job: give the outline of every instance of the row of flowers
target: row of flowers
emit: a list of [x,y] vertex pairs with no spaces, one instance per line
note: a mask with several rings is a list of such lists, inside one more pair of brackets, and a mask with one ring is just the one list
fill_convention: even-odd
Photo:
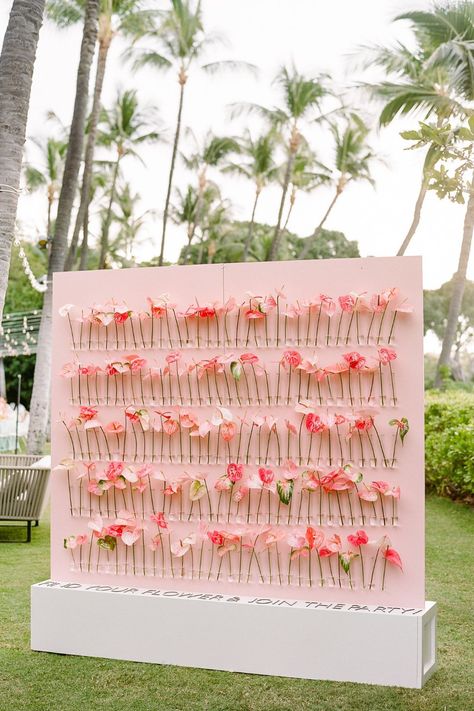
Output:
[[210,417],[200,420],[193,411],[179,407],[169,411],[156,410],[151,412],[147,409],[130,406],[125,409],[123,423],[115,420],[102,424],[96,407],[82,406],[72,421],[61,420],[69,436],[73,459],[118,459],[135,462],[139,461],[187,463],[235,462],[248,464],[252,461],[259,463],[273,461],[281,466],[285,458],[295,460],[297,464],[316,464],[342,462],[352,462],[357,458],[361,465],[377,466],[380,460],[384,467],[395,467],[398,440],[403,444],[409,429],[408,418],[392,419],[387,423],[394,429],[389,456],[386,452],[381,434],[376,423],[377,416],[374,410],[330,414],[316,411],[313,403],[302,401],[294,409],[301,418],[298,424],[286,418],[282,423],[272,415],[248,414],[237,416],[226,407],[218,407]]
[[321,526],[325,520],[329,525],[354,525],[357,520],[362,523],[393,525],[398,521],[397,503],[400,498],[400,487],[385,481],[364,479],[363,474],[348,466],[331,469],[299,469],[293,461],[287,461],[281,471],[263,467],[249,469],[238,463],[228,463],[224,474],[216,477],[208,473],[181,473],[168,475],[151,465],[135,466],[120,462],[111,462],[104,467],[95,462],[77,462],[65,460],[55,468],[67,472],[71,515],[90,515],[96,506],[98,514],[116,512],[119,505],[131,509],[135,516],[139,510],[144,518],[146,509],[154,511],[156,502],[161,501],[162,510],[173,520],[241,521],[283,524],[316,522]]
[[218,355],[197,361],[186,362],[181,351],[171,351],[165,357],[162,365],[151,364],[138,354],[128,354],[106,361],[103,367],[92,363],[69,362],[63,365],[59,376],[69,380],[71,401],[89,405],[103,403],[111,405],[152,402],[157,404],[184,403],[208,404],[216,401],[220,404],[288,404],[305,399],[313,398],[320,404],[326,401],[363,405],[377,401],[383,406],[388,402],[396,404],[395,385],[392,363],[398,356],[393,348],[379,346],[374,354],[364,355],[356,351],[344,353],[338,361],[325,366],[319,365],[317,357],[305,357],[299,350],[285,350],[274,363],[263,363],[256,353],[246,352],[236,356],[232,353]]
[[99,571],[102,551],[108,570],[117,574],[152,575],[222,580],[226,571],[228,579],[242,583],[259,582],[280,585],[309,584],[323,587],[327,583],[341,587],[346,583],[351,588],[373,589],[377,583],[385,590],[387,566],[403,571],[402,560],[386,535],[372,541],[364,529],[352,532],[343,539],[337,533],[327,537],[322,530],[311,526],[286,530],[279,527],[236,525],[218,529],[201,522],[197,530],[189,530],[179,536],[179,529],[173,531],[163,512],[153,513],[148,521],[138,519],[130,512],[123,509],[109,525],[98,515],[87,524],[91,534],[72,535],[64,539],[64,547],[70,551],[74,566],[85,572]]
[[336,297],[321,293],[311,299],[289,303],[282,289],[262,296],[250,294],[240,301],[233,297],[224,302],[195,303],[182,307],[172,302],[168,294],[147,298],[147,309],[134,311],[125,303],[112,299],[104,304],[95,304],[85,308],[66,303],[59,310],[60,315],[68,319],[73,348],[77,349],[97,347],[99,339],[104,348],[132,347],[136,348],[188,346],[248,346],[251,341],[258,346],[278,346],[292,342],[298,345],[339,345],[351,343],[392,342],[397,315],[413,312],[413,308],[401,297],[398,289],[392,287],[375,294],[352,292]]

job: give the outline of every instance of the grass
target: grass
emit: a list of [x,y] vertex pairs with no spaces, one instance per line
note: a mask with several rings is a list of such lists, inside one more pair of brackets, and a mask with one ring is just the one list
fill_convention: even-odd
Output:
[[[291,711],[467,711],[473,707],[471,683],[473,665],[474,635],[472,623],[472,557],[474,518],[472,508],[430,496],[427,501],[427,598],[439,601],[438,633],[439,670],[421,691],[363,685],[320,682],[239,674],[38,653],[29,651],[29,585],[49,577],[49,530],[46,522],[33,531],[32,544],[0,544],[0,711],[83,711]],[[156,639],[157,644],[166,644],[166,640]]]

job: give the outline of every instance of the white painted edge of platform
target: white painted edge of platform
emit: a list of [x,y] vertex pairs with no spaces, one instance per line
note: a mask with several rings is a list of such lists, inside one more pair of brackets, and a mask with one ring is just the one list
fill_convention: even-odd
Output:
[[237,597],[228,595],[118,586],[80,584],[47,580],[31,587],[31,649],[38,651],[194,667],[208,669],[322,680],[346,681],[413,688],[421,688],[436,668],[436,602],[426,602],[424,608],[402,608],[268,598]]

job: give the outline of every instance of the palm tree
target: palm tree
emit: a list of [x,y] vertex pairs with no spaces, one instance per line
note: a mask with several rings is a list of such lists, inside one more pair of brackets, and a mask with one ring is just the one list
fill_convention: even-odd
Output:
[[14,234],[21,171],[23,147],[25,139],[32,79],[40,28],[42,24],[45,0],[14,0],[12,6],[0,56],[0,319],[2,315],[8,281],[12,242]]
[[[77,188],[78,177],[83,150],[87,110],[90,73],[97,36],[98,12],[98,0],[87,0],[82,41],[77,76],[75,101],[56,219],[48,267],[48,282],[50,286],[54,272],[63,270],[68,234],[73,204]],[[50,395],[52,336],[51,328],[52,322],[52,289],[48,288],[44,296],[41,322],[38,337],[33,389],[30,407],[30,422],[28,436],[28,451],[35,454],[43,451],[48,423]]]
[[289,205],[285,221],[282,228],[283,233],[287,230],[288,224],[297,198],[298,192],[311,192],[322,185],[328,183],[331,178],[329,169],[318,161],[314,153],[311,149],[306,140],[302,140],[294,161],[290,178],[289,189],[291,188],[289,200]]
[[113,259],[127,266],[133,266],[133,249],[136,244],[139,234],[146,223],[146,217],[154,212],[151,209],[136,215],[137,206],[141,199],[139,194],[133,192],[130,183],[125,183],[117,189],[116,204],[117,210],[113,215],[113,221],[118,227],[118,231],[110,246],[110,253]]
[[[440,47],[433,56],[433,40],[418,21],[428,16],[428,23],[436,22],[438,36],[449,42],[456,42],[455,24],[451,11],[447,5],[438,7],[434,13],[407,13],[397,16],[394,21],[410,19],[413,24],[416,44],[413,50],[401,43],[389,48],[378,46],[367,48],[366,66],[379,66],[390,78],[377,84],[366,85],[373,96],[381,101],[384,105],[379,117],[380,126],[387,126],[400,116],[406,116],[417,113],[425,120],[434,115],[439,129],[455,114],[464,113],[458,99],[456,65],[447,60],[450,55],[444,42],[443,52]],[[435,143],[427,149],[422,170],[422,178],[410,225],[396,256],[404,255],[418,227],[425,198],[428,190],[429,174],[439,155]]]
[[367,141],[369,130],[360,117],[353,113],[348,116],[342,129],[335,123],[330,126],[334,142],[335,158],[334,195],[322,218],[311,236],[307,238],[306,242],[298,258],[302,260],[306,258],[313,244],[317,239],[338,200],[350,183],[354,181],[366,181],[373,184],[373,180],[370,173],[370,167],[375,157]]
[[67,144],[66,140],[49,137],[44,141],[33,138],[32,141],[40,150],[42,154],[42,161],[43,165],[41,169],[35,167],[28,162],[25,166],[25,178],[28,189],[31,192],[41,189],[45,189],[47,198],[47,229],[46,234],[48,239],[52,237],[52,210],[58,195],[64,164],[64,159],[67,148]]
[[[472,102],[474,98],[474,9],[472,2],[465,1],[436,7],[430,12],[415,12],[405,13],[402,17],[412,23],[416,36],[423,38],[431,50],[430,63],[434,66],[448,66],[456,102]],[[474,170],[468,185],[468,196],[463,227],[463,234],[457,271],[453,278],[453,288],[441,353],[438,362],[435,386],[441,385],[441,368],[450,363],[466,282],[467,269],[469,261],[474,227]],[[472,133],[474,125],[472,110],[462,108],[458,113],[470,115],[469,125]]]
[[[228,221],[230,213],[230,206],[228,201],[222,199],[221,193],[218,187],[214,182],[207,180],[204,190],[200,193],[199,188],[189,184],[185,191],[176,190],[177,199],[170,207],[170,216],[174,223],[180,225],[185,225],[188,242],[182,250],[179,260],[180,264],[195,263],[202,263],[206,239],[211,232],[215,240],[217,234]],[[213,256],[213,247],[208,244],[208,259]],[[194,238],[198,238],[198,246],[192,244]]]
[[[188,242],[182,252],[180,262],[194,264],[221,262],[229,261],[226,257],[226,248],[221,252],[231,221],[231,205],[228,200],[222,198],[219,188],[215,183],[208,181],[200,209],[200,219],[199,228],[194,235],[199,239],[195,245]],[[179,220],[179,213],[171,212],[175,215],[175,220]],[[240,244],[240,253],[243,248]]]
[[188,169],[197,172],[197,199],[195,219],[195,229],[200,226],[203,218],[204,196],[209,185],[208,175],[209,169],[216,168],[226,163],[229,155],[240,152],[240,144],[236,138],[224,136],[216,136],[209,130],[200,145],[190,130],[195,146],[195,152],[187,156],[182,156],[185,165]]
[[282,67],[276,77],[275,82],[282,91],[282,105],[271,109],[255,104],[238,104],[234,106],[233,116],[244,111],[257,113],[269,122],[272,128],[279,131],[280,137],[285,149],[285,166],[282,184],[282,190],[277,219],[269,255],[270,261],[278,258],[282,234],[282,223],[283,213],[295,159],[303,136],[300,131],[302,121],[311,117],[315,110],[320,109],[321,101],[329,92],[325,85],[326,77],[306,78],[297,71],[295,67],[290,68]]
[[275,144],[275,133],[271,130],[263,134],[254,140],[248,129],[239,143],[240,151],[246,158],[236,163],[229,163],[222,171],[238,174],[253,182],[255,186],[255,195],[242,257],[243,261],[247,261],[252,241],[258,202],[263,189],[276,178],[278,170],[274,160]]
[[109,242],[109,233],[113,214],[112,212],[116,196],[116,187],[122,160],[127,156],[131,156],[143,162],[136,150],[137,147],[145,143],[156,142],[159,138],[158,132],[150,129],[151,124],[156,124],[156,111],[152,108],[141,110],[138,105],[137,92],[133,90],[119,92],[115,105],[110,111],[103,111],[101,121],[102,128],[98,137],[98,144],[113,149],[115,154],[113,159],[111,180],[108,205],[101,235],[101,240],[99,262],[99,269],[105,269]]
[[93,172],[90,187],[89,197],[82,227],[82,240],[80,248],[79,270],[87,270],[89,261],[89,227],[91,206],[99,191],[98,201],[100,205],[107,192],[109,177],[107,173],[107,167],[110,171],[110,166],[103,165],[99,166],[94,161]]
[[[100,6],[98,40],[98,53],[92,107],[89,118],[81,188],[81,197],[72,237],[65,264],[65,269],[70,270],[74,264],[80,232],[83,226],[90,192],[90,183],[92,178],[94,153],[101,105],[101,98],[110,46],[114,38],[119,35],[138,37],[154,20],[157,12],[144,9],[144,0],[100,0]],[[47,0],[47,15],[61,28],[66,28],[83,20],[85,0]]]
[[197,190],[194,186],[189,184],[184,192],[177,187],[176,192],[177,199],[174,204],[170,204],[170,215],[173,222],[179,225],[185,225],[188,242],[182,251],[179,259],[179,263],[186,263],[188,254],[191,244],[196,232],[197,224],[196,217],[197,213],[196,209],[198,204],[198,197]]
[[[179,95],[177,115],[163,216],[159,266],[163,264],[167,225],[173,184],[173,179],[180,140],[185,87],[187,83],[190,69],[203,56],[210,46],[217,41],[215,36],[205,34],[202,17],[201,0],[195,3],[191,0],[171,0],[172,7],[167,11],[160,13],[161,21],[159,27],[152,29],[144,36],[157,44],[158,49],[132,49],[128,55],[134,58],[134,68],[149,66],[162,71],[172,69],[176,72],[179,86]],[[211,73],[222,68],[234,69],[244,67],[255,69],[251,64],[229,60],[209,63],[201,65],[201,69]]]

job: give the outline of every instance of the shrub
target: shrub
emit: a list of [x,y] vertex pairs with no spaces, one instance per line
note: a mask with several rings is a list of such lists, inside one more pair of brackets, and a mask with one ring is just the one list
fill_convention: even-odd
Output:
[[427,489],[454,499],[474,500],[474,394],[460,391],[449,391],[441,393],[437,391],[428,391],[425,397],[425,435],[426,479]]

